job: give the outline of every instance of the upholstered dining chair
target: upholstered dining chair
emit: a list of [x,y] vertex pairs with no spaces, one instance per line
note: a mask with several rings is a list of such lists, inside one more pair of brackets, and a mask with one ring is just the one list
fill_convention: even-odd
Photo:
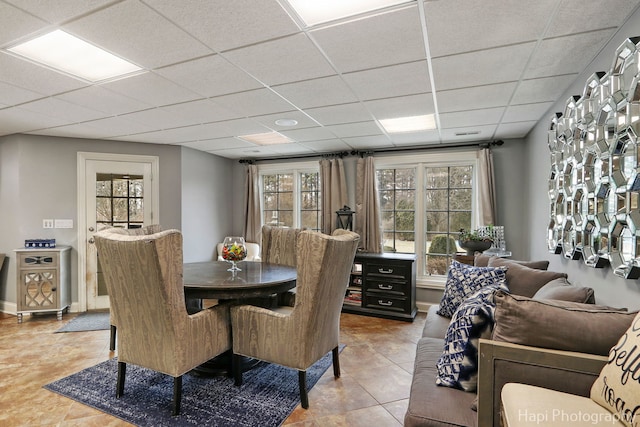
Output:
[[[138,228],[132,228],[128,229],[116,227],[110,228],[113,231],[111,232],[126,235],[148,235],[157,233],[163,230],[160,224],[155,224],[151,225]],[[116,340],[117,326],[113,315],[111,310],[110,315],[110,351],[114,351],[116,346]],[[130,285],[135,286],[135,283]]]
[[300,395],[302,407],[307,409],[309,405],[306,381],[306,370],[327,353],[332,350],[334,377],[340,377],[339,356],[339,336],[341,308],[359,238],[358,234],[344,230],[338,230],[331,236],[312,231],[306,230],[299,233],[296,246],[297,268],[297,293],[294,306],[279,308],[274,310],[248,305],[231,306],[233,353],[233,370],[236,385],[242,385],[241,355],[288,367],[298,370]]
[[127,235],[108,229],[95,234],[95,242],[102,264],[103,272],[110,298],[111,307],[118,329],[118,371],[115,396],[119,397],[124,393],[126,364],[133,364],[157,371],[173,377],[173,415],[179,414],[182,389],[182,375],[194,368],[231,348],[231,337],[228,304],[220,304],[192,314],[187,312],[182,279],[183,265],[182,234],[177,230],[168,230],[149,235]]
[[[296,265],[296,245],[298,237],[302,229],[298,228],[278,227],[264,225],[261,230],[262,250],[262,258],[263,262],[280,264],[295,267]],[[295,302],[296,288],[290,290],[277,296],[277,304],[282,305],[293,306]]]

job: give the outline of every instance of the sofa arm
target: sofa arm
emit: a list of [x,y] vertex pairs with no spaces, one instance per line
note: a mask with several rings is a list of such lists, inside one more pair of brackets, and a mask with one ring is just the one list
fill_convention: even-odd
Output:
[[479,346],[478,403],[478,426],[500,426],[500,395],[503,385],[509,382],[522,383],[583,396],[589,396],[591,386],[607,361],[607,357],[590,354],[546,349],[489,340],[481,339]]

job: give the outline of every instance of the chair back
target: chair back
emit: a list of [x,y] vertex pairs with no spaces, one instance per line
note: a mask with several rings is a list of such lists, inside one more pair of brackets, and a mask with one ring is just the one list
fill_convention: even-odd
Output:
[[296,253],[296,246],[298,237],[302,229],[297,228],[275,227],[265,225],[262,228],[262,261],[268,263],[275,263],[295,267],[297,262]]
[[297,294],[291,317],[296,336],[293,342],[303,347],[301,365],[307,367],[339,344],[339,333],[340,315],[359,239],[359,234],[345,230],[337,230],[330,236],[317,232],[306,230],[299,233],[297,244]]
[[133,235],[113,229],[107,229],[95,234],[95,240],[109,296],[112,313],[118,326],[119,342],[119,361],[137,364],[169,374],[173,373],[179,357],[179,351],[173,351],[179,338],[186,333],[187,315],[182,279],[183,263],[182,236],[178,230],[168,230],[148,235]]

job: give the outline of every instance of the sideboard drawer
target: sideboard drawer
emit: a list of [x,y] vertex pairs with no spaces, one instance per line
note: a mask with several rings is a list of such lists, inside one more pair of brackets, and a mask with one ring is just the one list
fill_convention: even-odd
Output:
[[404,279],[411,276],[411,266],[406,264],[388,263],[372,263],[366,266],[366,273],[368,277],[373,278],[385,278]]
[[366,285],[366,291],[374,293],[380,293],[391,296],[403,296],[410,295],[409,283],[405,281],[388,281],[383,280],[369,279]]
[[401,297],[392,297],[388,295],[384,295],[366,294],[364,302],[364,307],[371,308],[382,308],[386,310],[402,312],[406,310],[407,303],[408,299]]

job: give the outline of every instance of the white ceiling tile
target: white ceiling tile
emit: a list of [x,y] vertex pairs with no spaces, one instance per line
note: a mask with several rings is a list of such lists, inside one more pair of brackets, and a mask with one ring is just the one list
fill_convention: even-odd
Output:
[[224,0],[200,1],[190,0],[186,6],[184,0],[178,2],[174,0],[143,0],[149,5],[188,31],[207,45],[218,52],[263,41],[295,33],[300,30],[276,1],[270,0],[238,0],[230,1]]
[[221,106],[208,99],[192,101],[160,107],[160,109],[168,113],[179,117],[184,121],[185,125],[191,125],[215,122],[232,119],[236,119],[240,117],[238,113]]
[[150,131],[153,127],[121,117],[109,117],[101,119],[85,122],[92,127],[104,132],[104,137],[113,137],[141,133]]
[[497,139],[524,138],[536,124],[538,121],[527,121],[529,122],[506,123],[500,124],[497,129],[495,136]]
[[304,33],[294,35],[250,46],[225,53],[225,57],[267,85],[274,85],[322,77],[335,74],[334,70],[321,53]]
[[335,105],[325,107],[311,108],[305,111],[320,123],[324,125],[328,125],[363,121],[370,120],[372,116],[362,103],[351,103],[347,104]]
[[505,108],[503,107],[497,107],[495,108],[491,108],[476,110],[463,111],[451,113],[446,113],[440,114],[440,119],[441,127],[444,129],[456,128],[461,126],[473,126],[499,123]]
[[331,139],[337,136],[326,128],[322,127],[314,127],[312,128],[298,129],[294,130],[284,131],[280,131],[280,133],[288,137],[294,141],[298,142],[313,141]]
[[7,105],[15,105],[41,98],[43,97],[43,95],[32,91],[5,83],[0,81],[0,102]]
[[351,147],[355,149],[360,149],[383,148],[388,148],[390,145],[390,141],[388,137],[384,135],[375,135],[371,136],[364,136],[344,138],[341,139]]
[[162,129],[166,129],[191,125],[186,119],[183,119],[179,116],[173,115],[159,108],[152,108],[147,110],[139,111],[119,116],[125,119],[141,123],[151,128]]
[[238,138],[228,138],[222,138],[202,140],[198,141],[190,142],[181,144],[198,150],[206,151],[223,150],[233,148],[246,148],[255,147],[255,144],[253,144]]
[[270,90],[265,88],[222,96],[213,98],[214,102],[220,105],[224,105],[236,112],[247,117],[290,111],[295,108],[291,104]]
[[0,27],[3,31],[0,31],[0,45],[11,43],[29,34],[36,32],[42,28],[46,27],[47,23],[13,6],[0,2]]
[[11,108],[0,109],[0,135],[8,135],[14,133],[26,133],[35,130],[47,128],[66,124],[66,122],[62,120],[37,113],[30,113],[27,111],[18,107],[13,107]]
[[548,102],[544,103],[539,103],[509,106],[506,110],[503,119],[503,123],[539,120],[548,110],[553,104],[553,102]]
[[106,135],[105,131],[91,126],[86,123],[76,123],[68,125],[60,126],[31,132],[27,132],[30,134],[73,138],[94,139],[103,139]]
[[247,135],[270,132],[269,128],[264,126],[254,119],[242,118],[241,119],[229,120],[222,123],[214,123],[205,125],[204,128],[206,131],[209,127],[213,127],[220,125],[227,129],[228,134],[223,136],[236,136]]
[[311,36],[318,41],[320,46],[340,72],[346,72],[360,70],[382,66],[425,59],[426,55],[423,43],[421,27],[416,4],[406,8],[385,13],[378,14],[366,19],[350,21],[346,23],[312,31]]
[[512,100],[512,104],[523,104],[543,102],[547,102],[556,100],[558,96],[564,92],[575,79],[577,75],[565,75],[552,77],[526,80],[522,81],[518,86]]
[[562,0],[559,8],[552,20],[546,35],[548,37],[552,37],[611,27],[613,23],[618,23],[625,19],[632,10],[637,7],[639,2],[636,0],[608,0],[605,2],[577,0]]
[[489,108],[507,105],[517,85],[516,82],[480,86],[457,89],[438,91],[437,96],[438,105],[440,113],[453,112],[459,109],[470,109]]
[[139,1],[126,0],[63,26],[64,29],[138,65],[148,69],[152,69],[209,54],[211,50],[168,20]]
[[[288,130],[293,130],[302,128],[319,126],[317,125],[319,124],[299,110],[295,110],[281,113],[251,117],[258,122],[269,128],[277,131]],[[274,122],[280,119],[291,119],[295,120],[299,123],[294,126],[284,126],[278,125]]]
[[416,95],[370,101],[365,102],[366,107],[370,110],[377,120],[392,118],[430,114],[434,113],[433,99],[432,94],[421,94]]
[[429,130],[431,131],[414,132],[410,132],[389,134],[389,138],[391,139],[395,146],[401,147],[408,145],[424,145],[436,143],[440,142],[440,136],[437,130]]
[[542,0],[529,2],[525,5],[519,1],[491,0],[479,2],[474,0],[448,0],[446,1],[425,1],[425,11],[430,50],[433,57],[455,54],[514,44],[536,40],[542,36],[549,19],[549,15],[558,0]]
[[[494,135],[497,125],[486,125],[484,126],[461,127],[454,129],[442,129],[442,135],[443,141],[451,142],[484,141],[492,139]],[[464,135],[456,135],[456,133],[468,133]]]
[[45,1],[39,0],[4,0],[14,5],[27,12],[51,23],[58,23],[69,20],[77,16],[84,15],[91,11],[98,9],[104,5],[114,2],[111,0],[49,0]]
[[307,144],[291,143],[289,144],[279,144],[270,146],[274,153],[281,155],[288,155],[292,156],[295,155],[308,155],[316,153],[317,151],[308,147]]
[[234,148],[215,150],[208,150],[210,153],[232,159],[261,158],[278,157],[279,155],[273,148],[273,146],[256,146],[254,147]]
[[203,125],[195,125],[193,126],[189,126],[164,130],[138,133],[136,134],[132,133],[126,136],[126,139],[137,142],[160,143],[165,143],[169,144],[178,143],[182,143],[211,138],[211,136],[207,136],[203,131]]
[[117,115],[150,108],[151,105],[131,98],[115,92],[110,91],[101,86],[89,86],[73,91],[64,93],[56,96],[56,98],[77,104],[78,105],[83,105],[110,115]]
[[303,142],[299,144],[303,146],[318,153],[327,153],[337,151],[348,151],[352,148],[343,141],[339,139],[328,139],[326,140],[313,141],[307,142]]
[[87,86],[88,85],[76,79],[51,70],[0,51],[0,80],[13,85],[46,95],[52,95],[76,89]]
[[330,76],[306,81],[276,86],[272,88],[299,108],[309,108],[354,102],[358,100],[341,78],[337,76]]
[[600,51],[603,46],[610,38],[613,32],[612,28],[611,29],[584,33],[544,40],[535,51],[524,77],[527,78],[545,77],[555,75],[575,73],[581,72],[595,57]]
[[380,135],[383,133],[374,120],[366,122],[343,124],[327,126],[327,129],[340,138],[363,136],[371,136]]
[[201,96],[185,89],[170,81],[152,72],[148,72],[139,75],[111,82],[104,83],[102,86],[107,89],[135,99],[152,106],[162,106],[200,99]]
[[57,117],[63,119],[68,123],[73,123],[93,120],[104,116],[104,113],[55,98],[49,97],[23,104],[20,107],[26,110],[53,117]]
[[411,63],[384,67],[374,69],[343,74],[343,78],[346,82],[354,91],[360,100],[367,100],[401,96],[419,93],[426,93],[431,91],[428,69],[426,61],[419,61]]
[[170,80],[177,82],[181,85],[205,97],[209,97],[260,88],[264,86],[260,82],[248,75],[219,55],[211,55],[205,57],[163,68],[155,71],[156,73],[165,77]]
[[435,82],[439,90],[451,89],[514,81],[519,80],[536,43],[521,44],[438,58],[434,59],[432,63]]

